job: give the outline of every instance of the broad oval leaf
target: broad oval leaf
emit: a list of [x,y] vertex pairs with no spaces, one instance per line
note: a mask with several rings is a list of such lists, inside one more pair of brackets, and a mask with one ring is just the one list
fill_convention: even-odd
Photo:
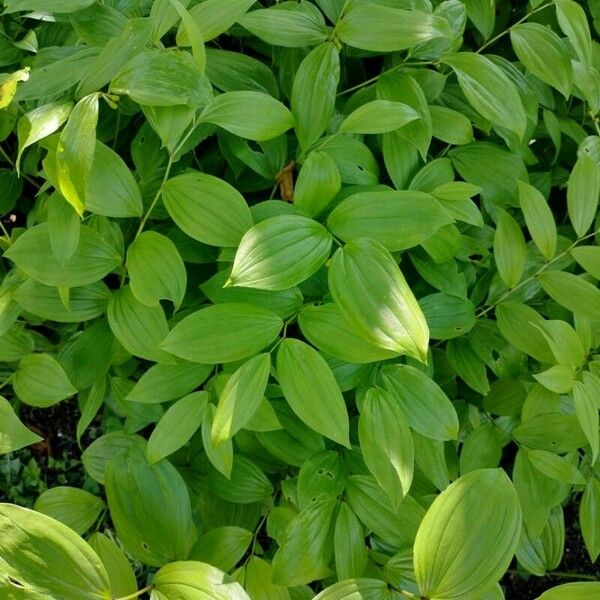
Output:
[[[337,250],[331,262],[329,274],[329,285],[332,296],[343,317],[351,328],[373,345],[402,354],[408,354],[422,361],[426,361],[429,336],[428,328],[423,314],[414,296],[394,259],[384,247],[376,241],[365,238],[350,241],[344,248]],[[370,291],[366,296],[364,290]]]
[[339,131],[343,133],[352,134],[379,134],[394,131],[415,120],[421,118],[418,112],[406,104],[389,100],[376,100],[366,103],[356,109],[346,117],[340,126]]
[[328,587],[317,595],[313,600],[382,600],[383,598],[391,600],[399,600],[403,597],[398,593],[390,590],[388,584],[384,581],[378,579],[360,578],[353,578],[340,581]]
[[298,416],[312,429],[341,444],[349,447],[349,421],[344,399],[332,373],[324,358],[316,350],[299,340],[285,338],[280,345],[277,356],[277,376],[287,402]]
[[228,303],[208,307],[189,315],[176,325],[161,344],[161,348],[181,358],[195,362],[210,364],[236,361],[255,355],[275,340],[284,325],[282,319],[273,312],[249,304],[235,303]]
[[575,313],[594,321],[600,321],[600,290],[595,286],[581,277],[573,274],[559,271],[550,271],[548,270],[538,275],[538,279],[541,285],[548,294],[552,298],[562,306],[567,309]]
[[244,235],[236,253],[231,275],[228,282],[229,285],[255,288],[275,291],[288,289],[306,280],[322,266],[329,256],[332,243],[332,238],[328,231],[319,223],[309,218],[293,215],[282,215],[270,218],[255,225]]
[[575,582],[561,585],[551,588],[540,595],[536,600],[594,600],[600,593],[600,583],[596,582]]
[[[104,600],[110,598],[109,580],[105,568],[100,559],[78,534],[65,525],[41,513],[9,504],[0,504],[0,592],[8,598],[60,598],[64,600]],[[35,552],[23,552],[23,548],[35,548]]]
[[[414,548],[415,575],[422,595],[432,598],[450,598],[477,597],[497,582],[508,567],[517,547],[521,526],[521,511],[517,494],[511,482],[501,469],[482,469],[465,474],[449,486],[436,498],[424,517],[416,537]],[[481,561],[482,552],[489,560]]]

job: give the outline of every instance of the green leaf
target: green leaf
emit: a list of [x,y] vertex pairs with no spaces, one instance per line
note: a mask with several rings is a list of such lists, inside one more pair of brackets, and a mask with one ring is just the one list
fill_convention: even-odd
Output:
[[50,243],[54,257],[62,266],[68,263],[77,249],[80,237],[80,219],[73,207],[63,197],[58,194],[53,194],[50,199],[48,210],[48,234],[50,238]]
[[464,4],[466,5],[467,13],[468,16],[485,40],[493,33],[495,21],[496,4],[495,0],[465,0]]
[[573,0],[556,0],[555,4],[556,8],[556,14],[559,26],[568,39],[575,51],[579,60],[582,64],[584,69],[588,70],[592,63],[592,41],[586,15],[582,7]]
[[596,596],[600,593],[600,583],[592,582],[578,582],[574,583],[568,583],[551,588],[536,598],[536,600],[594,600]]
[[304,306],[298,316],[298,322],[303,335],[322,352],[350,363],[358,364],[376,362],[397,356],[396,352],[380,348],[367,342],[348,327],[346,322],[342,317],[336,305],[331,303],[318,306]]
[[383,368],[381,372],[384,388],[392,395],[404,414],[411,428],[429,438],[443,441],[457,438],[459,426],[456,410],[442,389],[430,378],[420,370],[408,365],[390,365]]
[[432,135],[444,142],[455,145],[463,145],[474,141],[473,130],[470,120],[460,112],[444,106],[430,105],[429,109],[432,122]]
[[586,443],[585,436],[578,423],[577,418],[573,415],[567,415],[558,413],[538,414],[522,423],[511,432],[518,442],[532,449],[538,449],[558,453],[563,453],[575,451]]
[[200,427],[209,399],[208,392],[195,392],[184,397],[171,405],[159,421],[148,440],[146,455],[150,464],[154,464],[173,453],[186,444]]
[[412,483],[414,466],[414,445],[404,413],[392,395],[376,388],[371,388],[367,392],[361,408],[358,429],[361,452],[367,466],[391,501],[394,508],[398,510]]
[[[337,250],[331,262],[329,274],[329,285],[332,296],[342,316],[353,330],[371,344],[402,354],[408,354],[422,361],[426,361],[429,335],[424,316],[414,296],[394,259],[382,245],[365,237],[350,242],[343,248]],[[370,291],[368,296],[363,293],[365,289]]]
[[579,513],[579,522],[586,548],[592,562],[595,562],[600,552],[600,481],[593,477],[588,483],[581,498]]
[[476,111],[491,122],[506,128],[515,133],[520,139],[524,136],[526,125],[526,115],[516,86],[503,70],[486,57],[472,52],[463,52],[444,58],[443,62],[451,67],[455,72],[462,90],[467,99]]
[[243,236],[235,256],[232,272],[227,285],[239,286],[269,290],[286,290],[306,280],[322,266],[329,256],[333,238],[324,227],[314,220],[305,217],[293,215],[282,215],[270,218],[255,225]]
[[600,279],[600,247],[596,246],[578,246],[569,252],[584,270],[597,279]]
[[99,215],[118,218],[133,217],[142,217],[143,211],[142,196],[136,180],[123,159],[110,148],[96,140],[93,160],[88,180],[85,198],[85,209]]
[[211,104],[206,107],[199,117],[198,122],[206,122],[215,124],[240,137],[257,141],[265,141],[279,136],[294,126],[294,120],[292,114],[282,103],[265,93],[254,91],[235,91],[222,94],[216,97]]
[[430,332],[431,339],[449,339],[464,335],[476,325],[475,308],[470,301],[454,296],[442,293],[435,293],[423,297],[419,300],[419,304],[425,316]]
[[270,44],[274,45],[294,48],[319,44],[326,41],[328,32],[324,19],[320,11],[314,5],[304,2],[299,4],[295,2],[288,1],[271,8],[254,10],[244,15],[239,21],[243,27],[262,40]]
[[[5,12],[9,13],[21,11],[44,11],[48,10],[48,5],[42,0],[6,0],[5,5]],[[92,4],[92,0],[57,0],[52,4],[50,13],[69,13],[84,9]]]
[[34,509],[39,512],[59,521],[81,535],[87,531],[96,521],[101,512],[105,507],[104,501],[91,493],[79,488],[64,486],[59,486],[44,491],[36,500]]
[[98,94],[92,94],[83,98],[75,105],[63,130],[60,135],[56,152],[56,163],[59,191],[81,216],[85,207],[85,195],[92,167],[96,140],[96,128],[98,120]]
[[252,216],[242,195],[233,187],[224,181],[213,176],[197,172],[177,176],[167,181],[163,188],[163,198],[166,209],[173,220],[187,235],[206,244],[224,247],[234,247],[238,245],[244,233],[252,227]]
[[[261,469],[248,459],[240,455],[235,455],[228,473],[212,469],[209,474],[208,482],[215,495],[224,500],[240,504],[247,504],[262,501],[273,492],[273,488],[269,480]],[[230,442],[219,447],[226,448]],[[209,433],[210,428],[206,428]]]
[[384,599],[395,600],[399,600],[403,597],[395,592],[390,590],[387,583],[378,579],[358,578],[353,578],[337,582],[327,588],[315,596],[314,600],[351,600],[355,598],[362,600],[380,600]]
[[430,14],[383,5],[378,3],[374,4],[354,3],[345,13],[336,26],[337,35],[342,42],[356,48],[378,52],[392,52],[407,49],[432,39],[453,37],[447,21],[440,17]]
[[329,571],[329,565],[333,552],[333,533],[336,513],[338,505],[337,500],[319,503],[298,514],[290,523],[287,528],[278,550],[273,558],[272,569],[272,581],[278,585],[295,586],[304,584],[324,577]]
[[167,335],[168,331],[168,325],[162,306],[149,307],[139,302],[132,293],[130,286],[126,286],[111,296],[107,311],[107,318],[114,335],[127,351],[136,356],[152,361],[170,363],[174,362],[172,356],[159,347]]
[[469,339],[462,337],[450,339],[447,346],[447,357],[451,366],[458,376],[464,380],[467,385],[479,393],[485,396],[489,391],[490,387],[487,375],[486,364],[482,359],[475,351]]
[[106,466],[106,492],[111,516],[118,536],[127,552],[135,559],[152,566],[160,566],[187,556],[196,538],[196,530],[192,518],[189,495],[185,483],[175,468],[168,461],[161,461],[153,466],[148,464],[142,451],[133,446],[128,452],[117,455]]
[[291,107],[295,122],[295,130],[301,148],[305,149],[309,147],[326,131],[334,112],[337,88],[340,75],[340,66],[339,51],[332,42],[326,42],[313,49],[301,63],[294,79],[291,98]]
[[[219,36],[227,30],[246,13],[256,0],[234,0],[224,3],[219,0],[208,0],[192,7],[189,12],[196,23],[203,41],[207,42]],[[180,29],[177,36],[177,42],[178,46],[185,46],[189,45],[189,35]]]
[[28,147],[56,132],[67,120],[73,108],[73,102],[54,102],[43,105],[30,111],[21,117],[18,123],[17,129],[19,144],[19,149],[17,157],[16,166],[18,171],[24,150]]
[[588,154],[581,154],[576,161],[568,181],[567,194],[567,204],[569,217],[578,236],[581,237],[586,234],[595,219],[600,193],[600,167]]
[[509,213],[497,208],[497,226],[494,238],[494,255],[499,275],[505,284],[510,288],[514,288],[520,281],[525,268],[526,254],[526,248],[523,234],[516,220]]
[[4,257],[8,258],[27,274],[37,280],[49,286],[64,287],[75,287],[84,286],[98,281],[119,265],[121,259],[114,249],[94,230],[86,226],[81,226],[78,246],[68,262],[61,264],[54,256],[51,243],[48,224],[43,223],[29,229],[4,253]]
[[341,178],[339,169],[332,157],[325,152],[314,151],[309,154],[303,164],[295,184],[294,197],[294,205],[300,207],[305,213],[314,218],[320,215],[328,206],[341,189]]
[[229,571],[242,559],[254,537],[251,531],[238,527],[229,526],[212,529],[200,536],[192,549],[188,558],[192,560],[206,563],[225,571]]
[[146,403],[160,403],[178,399],[199,387],[212,371],[212,365],[204,365],[186,362],[181,362],[176,364],[156,364],[145,371],[126,398],[127,401]]
[[231,478],[234,458],[232,441],[228,440],[218,446],[213,443],[211,433],[215,408],[211,403],[207,407],[202,424],[202,440],[205,452],[207,457],[210,462],[228,481]]
[[347,411],[343,397],[331,371],[325,360],[316,350],[299,340],[284,338],[280,345],[277,356],[277,376],[286,400],[298,417],[312,429],[341,444],[349,447],[349,424]]
[[137,583],[133,569],[123,551],[113,540],[101,532],[96,532],[87,539],[87,542],[99,557],[104,565],[107,571],[110,583],[110,590],[113,597],[118,598],[135,593],[137,590]]
[[339,580],[343,580],[361,576],[366,567],[368,556],[368,552],[364,540],[364,533],[362,525],[354,513],[344,501],[340,506],[336,521],[334,533],[334,546],[336,573]]
[[246,564],[244,586],[250,596],[254,600],[290,600],[290,595],[287,588],[283,586],[278,586],[272,583],[272,568],[270,564],[264,560],[256,556],[251,556]]
[[542,287],[548,294],[552,298],[562,306],[567,309],[583,317],[585,317],[593,321],[600,321],[600,290],[592,284],[578,276],[573,274],[559,271],[546,271],[538,275],[538,279]]
[[181,358],[195,362],[210,364],[238,361],[255,355],[275,340],[283,326],[283,321],[274,312],[247,304],[234,303],[209,306],[186,317],[173,328],[161,345],[162,348]]
[[182,600],[250,600],[249,596],[245,593],[242,587],[229,576],[221,570],[204,563],[191,561],[181,561],[166,565],[158,571],[153,579],[153,596],[156,595],[156,600],[167,600],[171,598],[178,598]]
[[0,90],[1,94],[0,99],[0,110],[4,109],[11,105],[17,93],[19,83],[28,81],[30,76],[29,73],[30,70],[28,66],[27,68],[16,71],[12,73],[2,73],[0,76]]
[[546,83],[554,87],[564,95],[566,99],[570,95],[573,79],[570,56],[561,40],[549,27],[536,23],[521,23],[511,28],[510,33],[511,43],[520,62],[534,75]]
[[581,485],[585,484],[585,480],[577,468],[565,458],[544,450],[530,450],[528,453],[529,460],[534,467],[547,476],[563,483],[569,483]]
[[221,392],[213,420],[211,437],[213,443],[217,445],[233,437],[252,417],[256,412],[264,396],[270,372],[271,363],[270,354],[262,353],[248,360],[230,377]]
[[300,509],[303,510],[318,502],[337,499],[342,492],[346,483],[346,472],[340,454],[335,451],[327,451],[315,455],[303,464],[298,474],[297,485],[297,503]]
[[556,226],[552,212],[542,194],[534,187],[526,183],[518,181],[519,199],[527,227],[534,242],[544,257],[548,260],[552,259],[555,255],[557,242],[557,233]]
[[40,442],[44,439],[36,434],[25,426],[19,419],[8,400],[0,395],[0,455],[16,451],[27,446]]
[[597,395],[600,381],[592,374],[588,372],[584,372],[582,381],[576,381],[573,385],[573,402],[575,409],[575,413],[582,429],[592,449],[592,464],[596,462],[600,449],[600,424],[599,420]]
[[396,130],[413,121],[421,118],[418,112],[409,106],[400,102],[385,100],[375,100],[362,105],[356,109],[346,117],[340,126],[339,131],[343,133],[354,134],[376,134],[385,133]]
[[[106,571],[99,558],[87,544],[70,528],[51,518],[36,512],[10,504],[0,504],[0,580],[0,591],[8,598],[60,598],[64,600],[96,600],[110,597],[109,581]],[[23,548],[34,548],[36,552],[23,552]]]
[[368,237],[380,243],[391,251],[403,250],[416,246],[429,238],[440,228],[453,222],[452,218],[437,200],[428,194],[416,191],[375,191],[353,194],[344,199],[332,212],[327,221],[327,226],[338,237],[347,242],[362,237]]
[[187,277],[184,263],[174,243],[166,237],[153,231],[141,232],[127,250],[127,267],[130,279],[131,291],[138,301],[148,306],[158,306],[161,299],[170,299],[178,309],[181,304],[186,291]]
[[52,406],[78,392],[70,381],[61,365],[50,354],[31,354],[24,357],[20,362],[14,376],[13,382],[14,391],[23,402],[32,406],[43,408]]
[[[416,537],[414,548],[414,565],[416,578],[421,594],[433,598],[479,596],[497,582],[507,569],[517,547],[521,526],[521,513],[517,493],[505,473],[499,469],[482,469],[464,475],[449,486],[436,498],[424,517]],[[480,561],[482,555],[488,556],[489,560]]]
[[155,49],[141,52],[128,61],[111,80],[110,91],[116,94],[125,94],[139,104],[150,106],[164,106],[185,105],[195,108],[202,108],[212,101],[212,92],[211,85],[189,53],[172,49]]

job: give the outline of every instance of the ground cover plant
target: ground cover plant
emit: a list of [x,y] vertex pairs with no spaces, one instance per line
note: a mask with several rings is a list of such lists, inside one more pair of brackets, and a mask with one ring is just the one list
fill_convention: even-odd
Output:
[[[600,294],[599,199],[600,189],[600,2],[565,0],[300,0],[2,0],[0,6],[0,446],[0,599],[97,600],[148,598],[155,600],[400,600],[599,599],[598,571],[560,572],[566,538],[580,534],[592,564],[600,553]],[[518,576],[529,592],[519,597],[509,585]]]

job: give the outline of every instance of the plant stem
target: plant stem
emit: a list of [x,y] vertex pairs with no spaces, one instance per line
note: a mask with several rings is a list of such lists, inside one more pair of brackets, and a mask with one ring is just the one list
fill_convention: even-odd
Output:
[[13,374],[8,377],[5,381],[0,384],[0,390],[7,386],[12,380],[14,378],[15,374],[14,372]]
[[5,238],[10,245],[11,242],[11,237],[9,233],[0,219],[0,230]]
[[551,2],[540,6],[528,13],[523,17],[519,20],[514,23],[508,28],[489,40],[478,49],[475,53],[481,53],[485,49],[500,39],[508,33],[517,25],[521,24],[529,18],[534,14],[552,5]]
[[[550,571],[546,572],[545,576],[550,577],[557,577],[575,579],[580,579],[588,581],[597,581],[598,579],[596,576],[584,574],[567,572],[557,571]],[[506,571],[510,574],[514,574],[522,576],[526,573],[521,572],[523,571],[513,570],[515,569]]]
[[151,584],[139,590],[133,594],[127,596],[114,599],[115,600],[132,600],[139,597],[140,596],[144,593],[152,590],[154,586]]
[[600,233],[600,229],[577,239],[565,250],[547,262],[534,273],[520,282],[519,284],[503,293],[497,301],[491,304],[484,309],[477,312],[476,317],[477,318],[484,316],[516,291],[532,281],[539,275],[549,268],[553,264],[565,256],[575,247],[582,242]]
[[[0,146],[0,154],[10,166],[14,169],[16,169],[15,163],[10,156],[2,146]],[[20,176],[39,189],[40,185],[30,177],[22,173]]]

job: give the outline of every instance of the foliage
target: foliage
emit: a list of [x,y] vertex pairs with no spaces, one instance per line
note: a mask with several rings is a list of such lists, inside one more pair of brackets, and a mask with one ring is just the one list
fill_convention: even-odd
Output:
[[[0,251],[0,453],[6,455],[7,494],[24,504],[15,476],[21,468],[14,453],[41,440],[20,419],[24,404],[44,410],[75,396],[80,410],[76,433],[88,482],[44,488],[32,462],[23,475],[40,494],[33,510],[14,504],[0,504],[0,596],[9,598],[94,600],[149,595],[152,599],[293,600],[391,599],[488,600],[504,598],[498,583],[516,557],[516,569],[539,577],[559,566],[565,534],[562,506],[581,492],[580,525],[592,561],[600,554],[600,352],[600,262],[598,204],[600,189],[600,45],[600,5],[597,1],[391,0],[3,0],[0,21]],[[545,592],[539,599],[598,599],[600,582],[571,583]],[[149,576],[139,583],[134,574],[142,563]]]

